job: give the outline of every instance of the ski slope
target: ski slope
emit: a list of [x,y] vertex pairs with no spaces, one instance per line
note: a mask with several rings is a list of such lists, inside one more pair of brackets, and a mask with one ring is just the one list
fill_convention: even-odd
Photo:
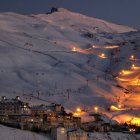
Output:
[[[110,105],[118,105],[117,99],[120,99],[119,103],[123,104],[124,106],[138,108],[139,106],[139,98],[140,94],[139,89],[139,84],[136,80],[136,85],[130,83],[131,78],[135,80],[139,76],[140,58],[139,54],[140,48],[139,49],[140,41],[140,32],[133,28],[122,25],[119,25],[98,19],[89,17],[60,8],[58,11],[50,14],[28,15],[22,15],[14,13],[0,13],[0,90],[0,96],[14,97],[20,95],[22,99],[29,102],[34,105],[42,103],[47,104],[51,102],[60,103],[70,110],[75,110],[76,107],[80,107],[86,110],[93,110],[93,106],[98,105],[103,112],[107,113],[109,117],[124,115],[125,111],[112,112],[108,112],[107,109]],[[130,70],[132,75],[127,76],[118,74],[123,70]],[[135,55],[137,61],[130,61],[130,55]],[[135,64],[138,69],[137,70],[131,69],[131,64]],[[129,79],[128,83],[121,80],[121,78]],[[134,115],[133,112],[129,111],[129,115]],[[118,76],[113,78],[113,75],[117,75]],[[134,113],[138,115],[139,117],[139,113]],[[74,47],[76,51],[73,51]],[[129,93],[125,93],[127,90]]]

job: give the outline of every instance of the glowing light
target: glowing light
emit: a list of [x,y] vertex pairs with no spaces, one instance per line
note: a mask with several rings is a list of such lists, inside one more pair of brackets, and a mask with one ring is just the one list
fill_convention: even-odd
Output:
[[72,52],[77,52],[77,50],[74,46],[72,49]]
[[140,126],[140,118],[136,117],[133,118],[126,123],[133,125]]
[[130,67],[133,69],[136,67],[134,64]]
[[130,58],[130,60],[134,61],[136,59],[134,55],[131,55]]
[[123,82],[129,82],[130,80],[131,79],[121,78],[117,77],[117,79]]
[[131,120],[131,124],[133,124],[139,126],[140,126],[140,118],[135,118]]
[[98,106],[95,106],[94,109],[95,112],[98,112],[99,108]]
[[118,108],[120,109],[122,107],[119,103]]
[[60,130],[63,135],[65,133],[65,129],[64,128],[60,128],[62,129]]
[[135,129],[134,128],[130,128],[129,131],[131,132],[135,132]]
[[81,109],[81,108],[77,108],[76,110],[79,114],[80,113],[82,112]]
[[119,48],[121,46],[114,45],[112,46],[107,46],[104,48],[108,49],[112,49]]
[[139,67],[134,64],[132,64],[131,69],[135,70],[139,70],[140,68],[140,67]]
[[102,53],[98,55],[99,57],[104,59],[107,58],[105,54],[103,53]]
[[110,110],[114,111],[115,110],[119,110],[117,107],[112,105],[111,107],[110,105]]
[[105,57],[105,54],[103,53],[100,55],[103,57]]
[[31,119],[32,123],[34,120],[35,119]]
[[92,44],[92,48],[99,48],[99,46],[93,45]]
[[121,47],[116,45],[108,46],[100,46],[92,45],[92,48],[99,48],[112,49],[119,48]]
[[121,105],[117,105],[119,106],[117,107],[113,105],[111,106],[110,107],[111,112],[112,111],[116,111],[127,110],[125,108],[121,108]]
[[117,77],[118,80],[124,82],[125,82],[126,85],[136,86],[140,86],[140,74],[138,75],[134,78],[121,78]]
[[128,83],[133,86],[140,86],[140,79],[138,78],[134,80],[132,80]]
[[72,114],[75,116],[80,116],[84,114],[85,112],[82,111],[81,108],[78,107],[74,113]]
[[132,71],[127,70],[123,70],[119,73],[122,75],[127,75],[133,73]]

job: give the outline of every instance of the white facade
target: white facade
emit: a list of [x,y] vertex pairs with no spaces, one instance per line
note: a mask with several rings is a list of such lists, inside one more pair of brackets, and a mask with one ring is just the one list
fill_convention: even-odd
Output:
[[60,127],[52,129],[51,135],[53,140],[67,140],[67,130],[63,127]]
[[68,135],[68,140],[87,140],[87,133],[82,131],[75,131],[73,132],[69,132]]
[[59,128],[57,128],[57,140],[67,140],[67,132],[65,128],[61,127]]
[[87,133],[84,131],[80,129],[76,130],[69,130],[63,127],[58,127],[60,128],[53,129],[52,132],[52,139],[55,140],[87,140]]

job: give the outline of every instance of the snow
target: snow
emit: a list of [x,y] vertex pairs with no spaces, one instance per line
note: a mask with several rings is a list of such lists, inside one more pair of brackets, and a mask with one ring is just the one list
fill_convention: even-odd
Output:
[[[74,13],[65,9],[61,8],[58,8],[58,12],[53,12],[55,13],[45,16],[44,15],[44,14],[37,15],[38,18],[44,21],[49,22],[55,26],[58,26],[69,29],[70,27],[74,28],[74,29],[79,31],[86,30],[92,32],[96,32],[94,33],[101,32],[118,33],[122,33],[132,31],[136,31],[136,30],[130,27],[125,26],[121,25],[114,24],[103,20],[89,17],[87,17],[78,13]],[[81,27],[82,25],[82,29]]]
[[[27,15],[22,15],[14,13],[0,13],[0,57],[1,55],[0,64],[0,95],[14,98],[15,96],[20,95],[23,100],[28,101],[32,105],[43,104],[41,103],[47,104],[51,102],[60,103],[68,109],[74,111],[79,106],[82,108],[87,108],[91,111],[95,105],[98,105],[100,110],[110,117],[114,118],[118,116],[120,117],[124,114],[132,116],[133,112],[127,111],[108,112],[107,109],[110,105],[117,105],[116,100],[117,96],[121,98],[121,102],[124,106],[138,108],[139,106],[139,98],[140,96],[139,87],[136,87],[130,83],[131,80],[137,78],[140,71],[140,69],[134,70],[130,69],[132,64],[135,63],[139,69],[140,65],[139,47],[140,43],[140,32],[130,27],[122,25],[118,25],[94,18],[89,17],[63,9],[59,9],[58,11],[51,14]],[[132,75],[122,76],[122,75],[113,80],[112,75],[115,73],[119,73],[122,69],[134,71]],[[137,59],[134,63],[129,58],[131,54],[135,55]],[[126,94],[123,92],[127,89],[134,92],[132,94]],[[118,78],[129,79],[128,83],[123,82]],[[106,53],[106,58],[99,57],[101,53]],[[71,51],[75,46],[77,52]],[[87,36],[87,32],[91,35],[91,37]],[[107,47],[111,45],[119,47]],[[137,46],[137,50],[133,50],[135,46]],[[117,85],[122,86],[122,88],[118,87]],[[118,57],[118,61],[114,59]]]
[[139,136],[140,135],[129,134],[117,132],[102,133],[95,132],[94,133],[90,133],[89,136],[88,140],[138,140]]
[[[2,140],[51,140],[47,135],[36,133],[28,131],[22,130],[17,129],[8,127],[1,125],[0,126],[0,133],[1,131],[0,135]],[[126,140],[138,140],[140,137],[140,135],[128,134],[128,133],[112,132],[104,133],[92,132],[94,133],[89,133],[88,136],[88,140],[123,140],[121,139]]]
[[17,129],[4,126],[0,125],[0,139],[3,140],[52,140],[46,136],[46,135],[34,133],[35,132],[26,131]]

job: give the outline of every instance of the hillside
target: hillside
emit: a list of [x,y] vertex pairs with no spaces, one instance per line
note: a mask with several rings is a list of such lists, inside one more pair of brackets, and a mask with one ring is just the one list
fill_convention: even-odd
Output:
[[99,133],[95,132],[89,135],[89,138],[90,136],[89,140],[97,139],[98,140],[123,140],[121,139],[126,140],[138,140],[139,139],[139,135],[130,134],[120,133],[118,132],[114,133],[116,132],[108,133]]
[[[2,140],[51,140],[50,138],[45,135],[27,131],[15,129],[16,128],[11,128],[0,125],[0,133],[1,131],[0,135]],[[120,140],[124,139],[125,140],[125,139],[130,140],[138,140],[140,137],[139,135],[130,134],[118,133],[120,132],[115,133],[111,132],[113,133],[101,133],[93,132],[95,133],[90,133],[88,139],[89,140],[95,140],[93,139],[102,140]]]
[[51,139],[46,136],[32,132],[20,130],[13,128],[11,128],[0,125],[0,137],[1,137],[0,139],[3,140],[49,140]]
[[[140,32],[130,27],[122,25],[118,25],[94,18],[87,17],[83,15],[71,12],[64,9],[58,9],[58,11],[49,14],[31,15],[22,15],[14,13],[0,13],[0,57],[1,55],[0,64],[0,96],[5,95],[10,98],[19,95],[25,100],[33,104],[55,102],[63,104],[66,108],[71,110],[79,106],[87,109],[92,110],[94,105],[100,106],[101,110],[107,113],[108,115],[113,117],[128,114],[126,115],[130,120],[134,115],[133,114],[140,115],[137,111],[134,113],[130,111],[121,111],[113,113],[107,112],[106,109],[111,105],[116,105],[118,104],[117,100],[128,108],[132,107],[136,108],[139,107],[139,81],[140,63],[139,59],[140,45]],[[121,70],[128,70],[128,75],[118,75]],[[131,54],[136,57],[135,61],[130,60]],[[131,67],[132,63],[136,66],[132,69]]]

